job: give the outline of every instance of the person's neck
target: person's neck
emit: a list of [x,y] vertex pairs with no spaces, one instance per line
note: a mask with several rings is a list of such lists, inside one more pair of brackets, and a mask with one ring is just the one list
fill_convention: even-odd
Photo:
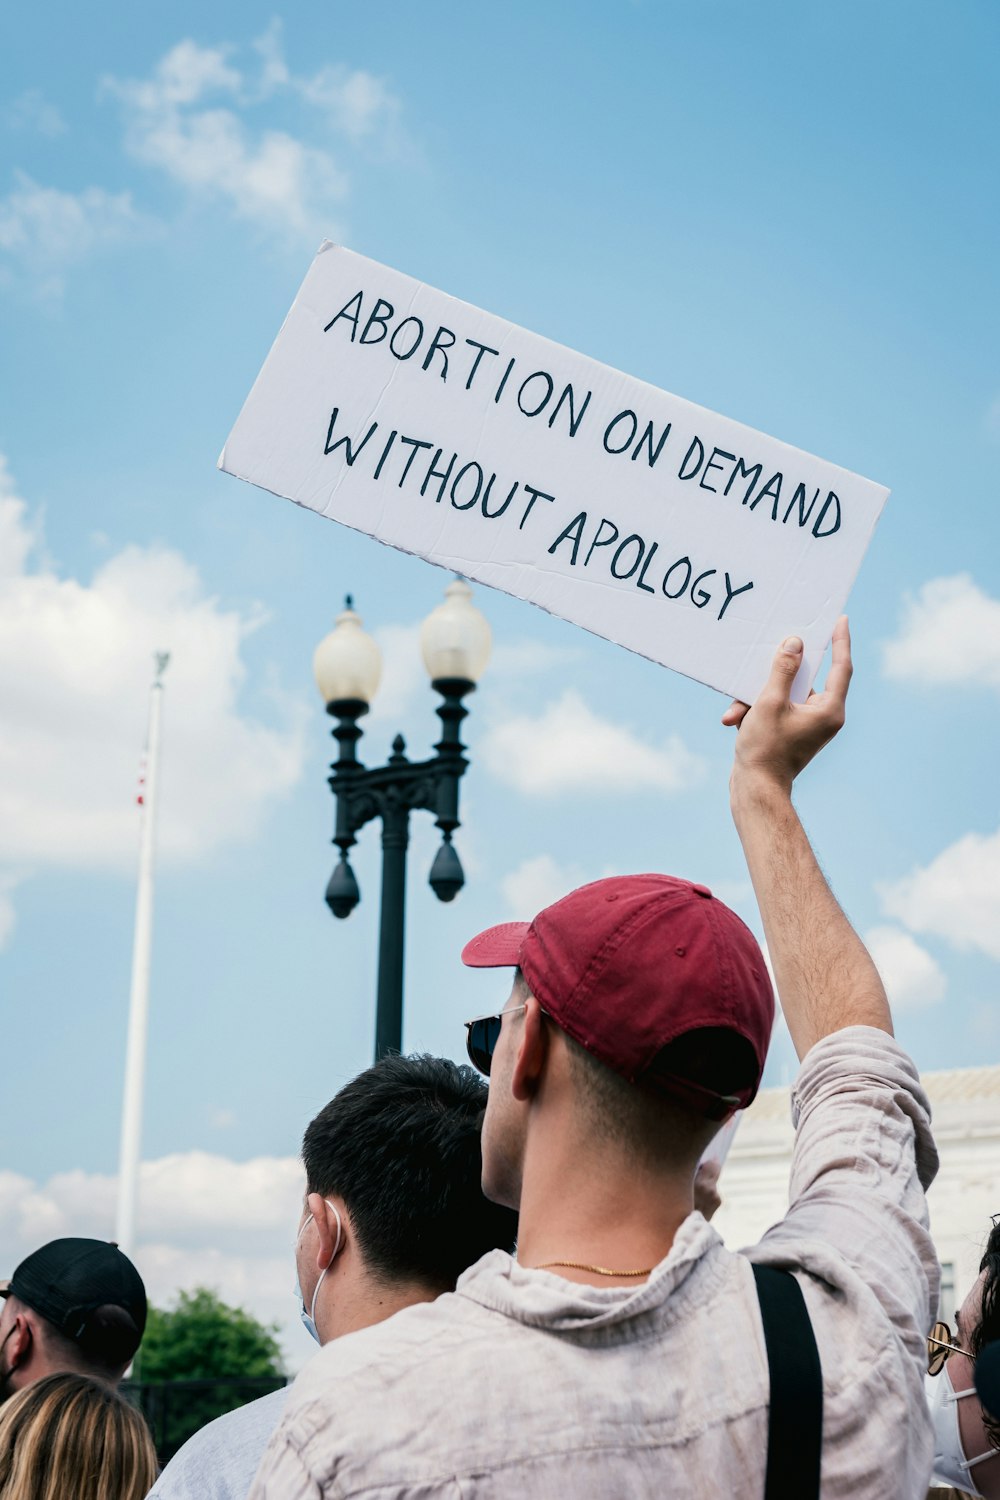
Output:
[[692,1172],[685,1168],[654,1170],[628,1158],[627,1152],[607,1146],[582,1145],[567,1134],[560,1139],[530,1140],[526,1149],[520,1200],[517,1259],[525,1267],[538,1267],[555,1262],[578,1262],[578,1266],[552,1266],[562,1277],[598,1287],[640,1282],[643,1278],[606,1276],[582,1267],[593,1266],[620,1272],[650,1271],[665,1257],[672,1245],[678,1227],[693,1210]]
[[351,1290],[338,1290],[334,1326],[317,1327],[323,1344],[349,1333],[373,1326],[409,1306],[435,1300],[438,1293],[424,1285],[380,1282],[367,1277]]
[[101,1380],[108,1384],[112,1383],[110,1376],[98,1373],[81,1361],[71,1362],[64,1357],[38,1349],[31,1360],[17,1371],[19,1387],[23,1388],[51,1375],[62,1374],[77,1374]]

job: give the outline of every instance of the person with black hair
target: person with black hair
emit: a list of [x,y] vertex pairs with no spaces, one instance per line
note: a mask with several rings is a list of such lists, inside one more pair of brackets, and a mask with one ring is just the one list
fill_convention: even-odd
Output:
[[67,1237],[49,1242],[22,1260],[9,1280],[0,1283],[0,1402],[45,1376],[64,1372],[88,1375],[114,1385],[122,1378],[138,1349],[145,1326],[147,1306],[144,1284],[133,1263],[115,1244],[89,1238]]
[[[480,1135],[488,1088],[471,1068],[433,1057],[389,1055],[348,1083],[305,1129],[302,1152],[307,1186],[294,1246],[301,1317],[311,1335],[320,1345],[383,1321],[400,1310],[452,1290],[459,1275],[491,1249],[511,1250],[516,1236],[517,1214],[483,1197]],[[221,1417],[196,1433],[168,1464],[150,1494],[150,1500],[243,1500],[288,1396],[284,1388]]]
[[976,1390],[975,1361],[988,1345],[1000,1339],[1000,1223],[994,1221],[980,1264],[980,1272],[957,1312],[954,1335],[945,1322],[935,1323],[928,1338],[928,1365],[927,1392],[935,1438],[934,1480],[937,1484],[954,1486],[960,1493],[992,1500],[1000,1500],[1000,1415],[985,1411]]

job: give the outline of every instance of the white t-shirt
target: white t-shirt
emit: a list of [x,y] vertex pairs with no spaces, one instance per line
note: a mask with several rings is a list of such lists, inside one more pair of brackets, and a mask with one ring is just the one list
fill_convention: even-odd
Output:
[[286,1386],[220,1416],[196,1432],[167,1464],[146,1500],[246,1500],[252,1480],[271,1436],[284,1410],[290,1388]]

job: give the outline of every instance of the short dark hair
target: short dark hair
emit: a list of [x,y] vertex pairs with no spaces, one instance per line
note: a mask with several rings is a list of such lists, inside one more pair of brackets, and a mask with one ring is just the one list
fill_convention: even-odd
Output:
[[[643,1156],[649,1163],[664,1165],[693,1153],[699,1157],[708,1139],[720,1128],[717,1115],[648,1081],[633,1082],[622,1077],[564,1033],[570,1058],[573,1079],[589,1119],[606,1139]],[[752,1083],[758,1066],[749,1041],[728,1029],[704,1028],[680,1035],[662,1048],[655,1059],[655,1072],[672,1075],[717,1095],[736,1093]]]
[[[1000,1223],[995,1215],[992,1226],[980,1265],[980,1273],[985,1273],[983,1282],[980,1315],[977,1325],[968,1332],[970,1354],[975,1360],[987,1345],[1000,1338]],[[993,1449],[1000,1449],[1000,1424],[983,1407],[982,1414],[984,1428]]]
[[460,1273],[493,1248],[512,1249],[518,1224],[515,1212],[488,1201],[482,1193],[481,1129],[487,1096],[487,1086],[471,1068],[427,1055],[387,1055],[346,1085],[306,1128],[302,1152],[309,1192],[338,1194],[347,1206],[363,1257],[371,1272],[390,1281],[416,1281],[437,1291],[452,1289]]
[[980,1273],[986,1273],[983,1282],[980,1319],[976,1327],[968,1332],[970,1351],[974,1358],[978,1356],[986,1345],[1000,1338],[1000,1224],[995,1217],[980,1265]]

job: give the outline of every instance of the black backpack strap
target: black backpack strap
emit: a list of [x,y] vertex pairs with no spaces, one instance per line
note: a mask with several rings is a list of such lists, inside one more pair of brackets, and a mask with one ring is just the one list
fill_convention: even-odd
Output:
[[765,1500],[819,1500],[822,1438],[822,1373],[816,1341],[800,1287],[792,1273],[770,1266],[752,1264],[761,1311],[770,1378],[770,1395]]

